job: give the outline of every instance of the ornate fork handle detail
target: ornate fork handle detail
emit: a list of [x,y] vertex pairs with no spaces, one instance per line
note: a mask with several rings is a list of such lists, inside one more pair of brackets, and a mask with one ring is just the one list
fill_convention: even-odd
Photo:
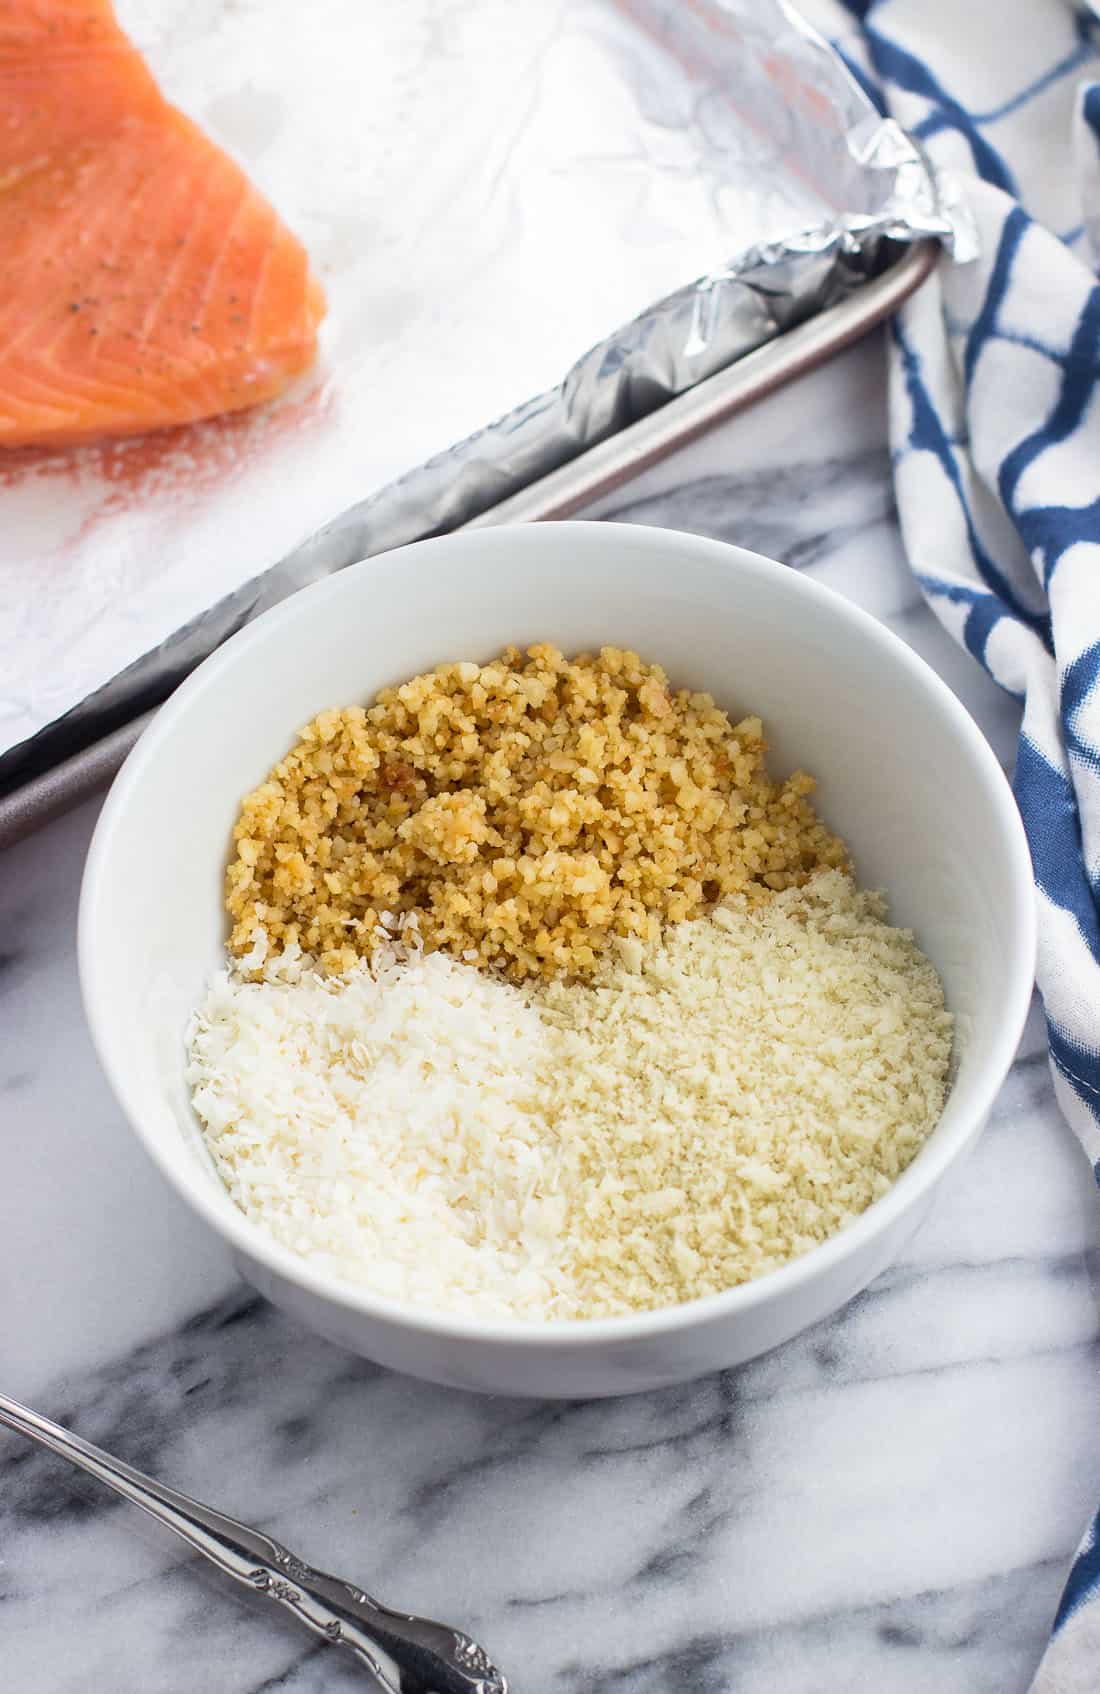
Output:
[[235,1580],[289,1611],[317,1636],[345,1649],[373,1675],[383,1694],[510,1694],[507,1681],[478,1644],[460,1631],[420,1617],[391,1610],[354,1585],[307,1565],[273,1538],[164,1485],[0,1393],[0,1422],[65,1458],[159,1520]]

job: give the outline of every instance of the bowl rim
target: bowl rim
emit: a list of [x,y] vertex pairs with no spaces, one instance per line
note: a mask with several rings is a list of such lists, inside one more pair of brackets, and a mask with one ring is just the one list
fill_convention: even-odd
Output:
[[[916,1208],[981,1130],[1013,1060],[1030,1006],[1037,949],[1037,917],[1030,851],[1009,782],[983,732],[948,685],[924,659],[868,611],[798,570],[731,543],[656,526],[572,520],[545,524],[515,524],[433,537],[359,561],[300,590],[237,631],[186,678],[157,712],[114,779],[97,820],[84,867],[78,910],[78,972],[85,1015],[97,1057],[131,1130],[176,1193],[235,1251],[326,1302],[396,1329],[480,1343],[537,1350],[566,1344],[583,1351],[612,1342],[629,1343],[734,1317],[783,1298],[858,1253]],[[126,1073],[125,1053],[112,1026],[95,941],[101,891],[109,881],[112,841],[126,808],[163,743],[195,697],[219,685],[243,655],[273,628],[297,617],[305,600],[338,599],[349,584],[411,552],[451,550],[456,542],[506,548],[526,545],[549,529],[602,534],[618,547],[694,553],[724,568],[777,580],[809,605],[826,603],[895,666],[907,671],[939,707],[974,765],[1010,857],[1013,899],[1004,919],[1013,937],[1011,968],[1006,974],[1005,1009],[996,1037],[981,1061],[970,1112],[945,1137],[925,1145],[890,1189],[843,1229],[798,1257],[751,1281],[677,1305],[610,1317],[531,1319],[452,1313],[389,1298],[325,1272],[273,1240],[228,1199],[169,1160],[144,1128],[142,1104]]]

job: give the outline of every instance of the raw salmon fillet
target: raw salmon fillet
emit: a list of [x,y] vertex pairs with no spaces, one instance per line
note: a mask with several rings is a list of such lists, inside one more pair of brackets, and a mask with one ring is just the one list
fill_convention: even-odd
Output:
[[165,101],[140,55],[119,28],[109,0],[0,0],[0,446],[57,445],[157,429],[251,406],[280,393],[313,359],[325,300],[301,245],[235,163],[188,118]]

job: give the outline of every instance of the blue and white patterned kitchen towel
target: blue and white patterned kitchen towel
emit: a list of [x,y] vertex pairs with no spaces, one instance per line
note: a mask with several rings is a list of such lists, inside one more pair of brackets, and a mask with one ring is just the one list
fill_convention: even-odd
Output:
[[[1038,981],[1047,1015],[1052,1073],[1060,1105],[1100,1176],[1100,286],[1100,18],[1081,0],[841,0],[832,34],[870,93],[964,183],[979,229],[983,256],[969,265],[944,264],[901,314],[892,332],[890,426],[899,516],[909,559],[929,602],[947,629],[1024,706],[1014,783],[1034,859],[1040,926]],[[1100,1513],[1078,1551],[1032,1694],[1096,1694],[1100,1687]]]

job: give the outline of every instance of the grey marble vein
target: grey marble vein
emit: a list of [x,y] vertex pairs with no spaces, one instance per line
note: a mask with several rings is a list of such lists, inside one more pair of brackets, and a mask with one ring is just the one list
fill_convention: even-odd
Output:
[[[703,476],[666,491],[640,498],[627,491],[624,499],[604,511],[608,519],[692,530],[784,561],[796,569],[812,571],[858,540],[890,538],[896,519],[886,449],[872,449],[864,453],[808,464],[804,462],[740,473],[735,470]],[[913,584],[913,600],[920,595]]]

